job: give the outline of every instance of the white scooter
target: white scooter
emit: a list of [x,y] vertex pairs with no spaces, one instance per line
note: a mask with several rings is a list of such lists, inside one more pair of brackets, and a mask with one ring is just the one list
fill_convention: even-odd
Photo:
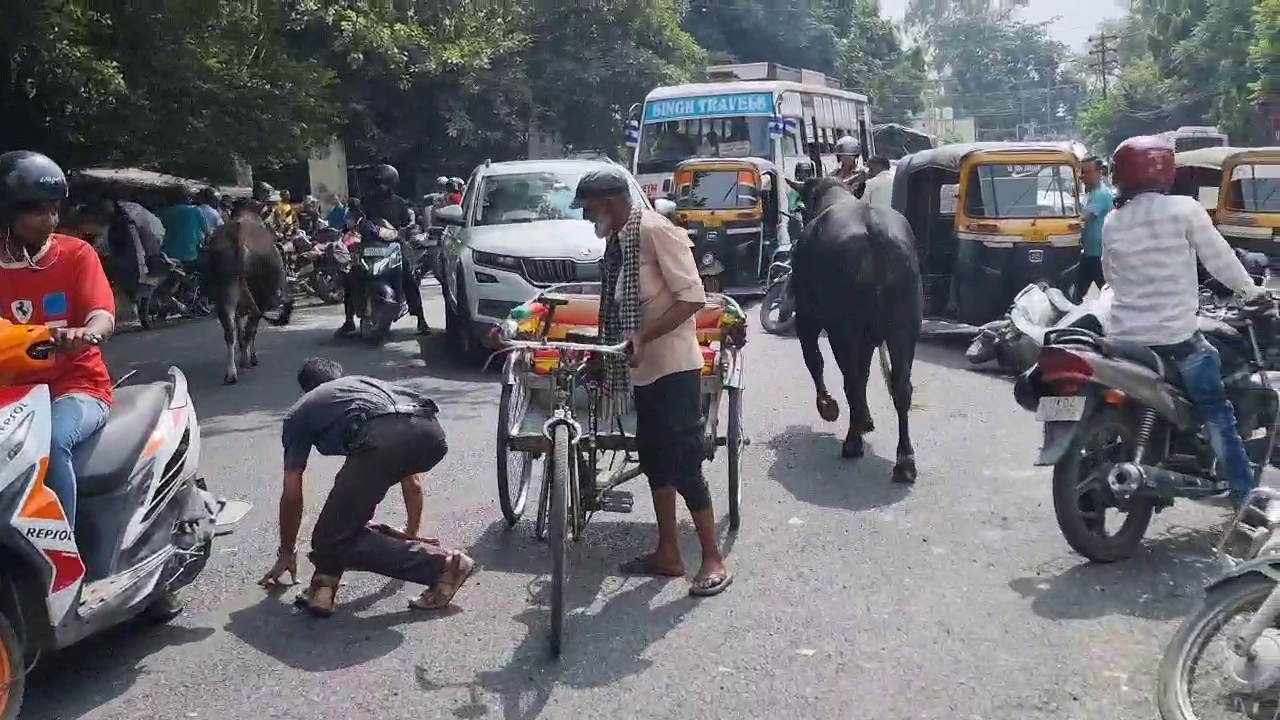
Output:
[[56,349],[49,327],[14,325],[0,319],[0,720],[18,717],[27,673],[41,653],[62,649],[86,637],[139,616],[152,622],[167,622],[183,612],[179,591],[196,579],[210,558],[213,537],[228,534],[252,507],[248,503],[219,500],[209,493],[199,473],[200,428],[182,371],[171,367],[165,380],[117,388],[106,426],[77,446],[73,458],[79,488],[74,533],[59,499],[45,483],[51,438],[51,397],[47,385],[14,386],[6,380],[14,371],[31,370],[52,362]]
[[981,365],[994,360],[1002,371],[1019,373],[1031,366],[1039,355],[1045,333],[1052,329],[1075,327],[1105,334],[1113,296],[1110,287],[1106,286],[1095,296],[1077,305],[1068,299],[1062,291],[1043,281],[1029,285],[1017,294],[1006,317],[984,325],[967,350],[966,357],[973,365]]

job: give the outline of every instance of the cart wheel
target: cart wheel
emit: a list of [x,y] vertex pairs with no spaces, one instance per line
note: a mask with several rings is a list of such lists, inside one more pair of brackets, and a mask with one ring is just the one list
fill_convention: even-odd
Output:
[[552,574],[550,640],[552,655],[558,658],[561,653],[565,612],[565,588],[567,577],[567,552],[570,541],[569,509],[571,488],[570,464],[569,427],[559,423],[553,430],[553,454],[547,466],[550,486],[550,510],[548,539],[552,557]]
[[741,388],[727,388],[728,407],[727,441],[729,464],[728,468],[729,494],[729,528],[736,531],[740,524],[741,477],[741,455],[745,442],[742,424],[742,405]]
[[496,455],[498,492],[501,512],[510,527],[516,525],[522,515],[527,500],[534,462],[532,453],[511,450],[509,446],[512,430],[521,426],[528,408],[531,394],[526,384],[518,380],[515,384],[502,385],[498,422]]

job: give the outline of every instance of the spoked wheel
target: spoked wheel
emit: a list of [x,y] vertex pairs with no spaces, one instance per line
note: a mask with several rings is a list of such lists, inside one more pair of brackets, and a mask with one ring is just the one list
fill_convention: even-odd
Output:
[[742,425],[742,393],[741,388],[727,388],[728,404],[727,442],[728,458],[729,529],[738,530],[740,523],[741,479],[741,455],[745,445],[745,436]]
[[550,639],[551,650],[554,657],[559,657],[562,649],[565,614],[565,591],[567,580],[567,551],[571,540],[570,509],[570,499],[573,492],[571,470],[573,462],[570,455],[569,426],[559,423],[553,430],[553,454],[548,466],[550,492],[548,542],[552,557],[552,569]]
[[519,521],[525,507],[535,459],[533,453],[512,450],[509,446],[510,438],[519,432],[529,406],[531,394],[527,384],[517,377],[515,384],[503,384],[501,393],[497,433],[497,479],[500,507],[504,518],[511,527]]
[[1234,638],[1251,619],[1276,586],[1274,582],[1258,573],[1233,579],[1210,590],[1203,601],[1185,620],[1166,649],[1158,674],[1158,706],[1162,720],[1270,720],[1280,716],[1280,631],[1273,626],[1265,630],[1252,647],[1252,657],[1241,657],[1231,647]]
[[[1149,502],[1134,500],[1125,508],[1120,508],[1107,483],[1106,476],[1113,464],[1132,460],[1135,450],[1132,429],[1123,414],[1113,409],[1106,409],[1082,420],[1087,426],[1082,428],[1074,444],[1054,467],[1053,482],[1053,497],[1055,512],[1061,532],[1072,549],[1094,562],[1113,562],[1129,558],[1138,549],[1155,509]],[[1124,517],[1115,533],[1108,530],[1107,515],[1112,509]]]
[[25,688],[25,653],[16,632],[5,613],[0,613],[0,720],[15,720],[19,717]]

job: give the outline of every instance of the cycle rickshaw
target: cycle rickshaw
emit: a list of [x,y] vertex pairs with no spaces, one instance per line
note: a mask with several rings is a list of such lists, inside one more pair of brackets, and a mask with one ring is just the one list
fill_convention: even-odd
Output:
[[[591,353],[626,355],[627,345],[604,346],[597,342],[599,283],[575,283],[552,286],[512,312],[503,327],[507,356],[504,364],[497,436],[497,472],[500,507],[507,522],[513,527],[523,515],[536,462],[542,461],[542,480],[535,524],[535,537],[549,543],[553,560],[551,602],[551,649],[558,657],[563,637],[568,542],[581,540],[585,526],[595,512],[631,512],[630,497],[616,488],[642,474],[637,463],[634,431],[627,429],[627,418],[601,418],[597,412],[599,387],[585,371]],[[736,301],[726,295],[708,294],[707,304],[695,316],[703,362],[701,383],[706,459],[711,460],[721,445],[728,450],[729,527],[736,530],[740,524],[741,454],[747,442],[742,428],[743,350],[746,316]],[[720,435],[720,398],[727,398],[727,421],[724,434]]]

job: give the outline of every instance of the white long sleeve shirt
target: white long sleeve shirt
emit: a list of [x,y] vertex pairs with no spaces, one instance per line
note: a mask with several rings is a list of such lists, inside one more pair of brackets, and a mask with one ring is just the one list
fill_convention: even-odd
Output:
[[1199,286],[1196,261],[1197,256],[1211,274],[1232,290],[1251,297],[1264,292],[1254,282],[1196,198],[1145,192],[1106,216],[1103,227],[1103,273],[1114,294],[1107,336],[1150,346],[1173,344],[1187,340],[1196,332],[1199,303]]

